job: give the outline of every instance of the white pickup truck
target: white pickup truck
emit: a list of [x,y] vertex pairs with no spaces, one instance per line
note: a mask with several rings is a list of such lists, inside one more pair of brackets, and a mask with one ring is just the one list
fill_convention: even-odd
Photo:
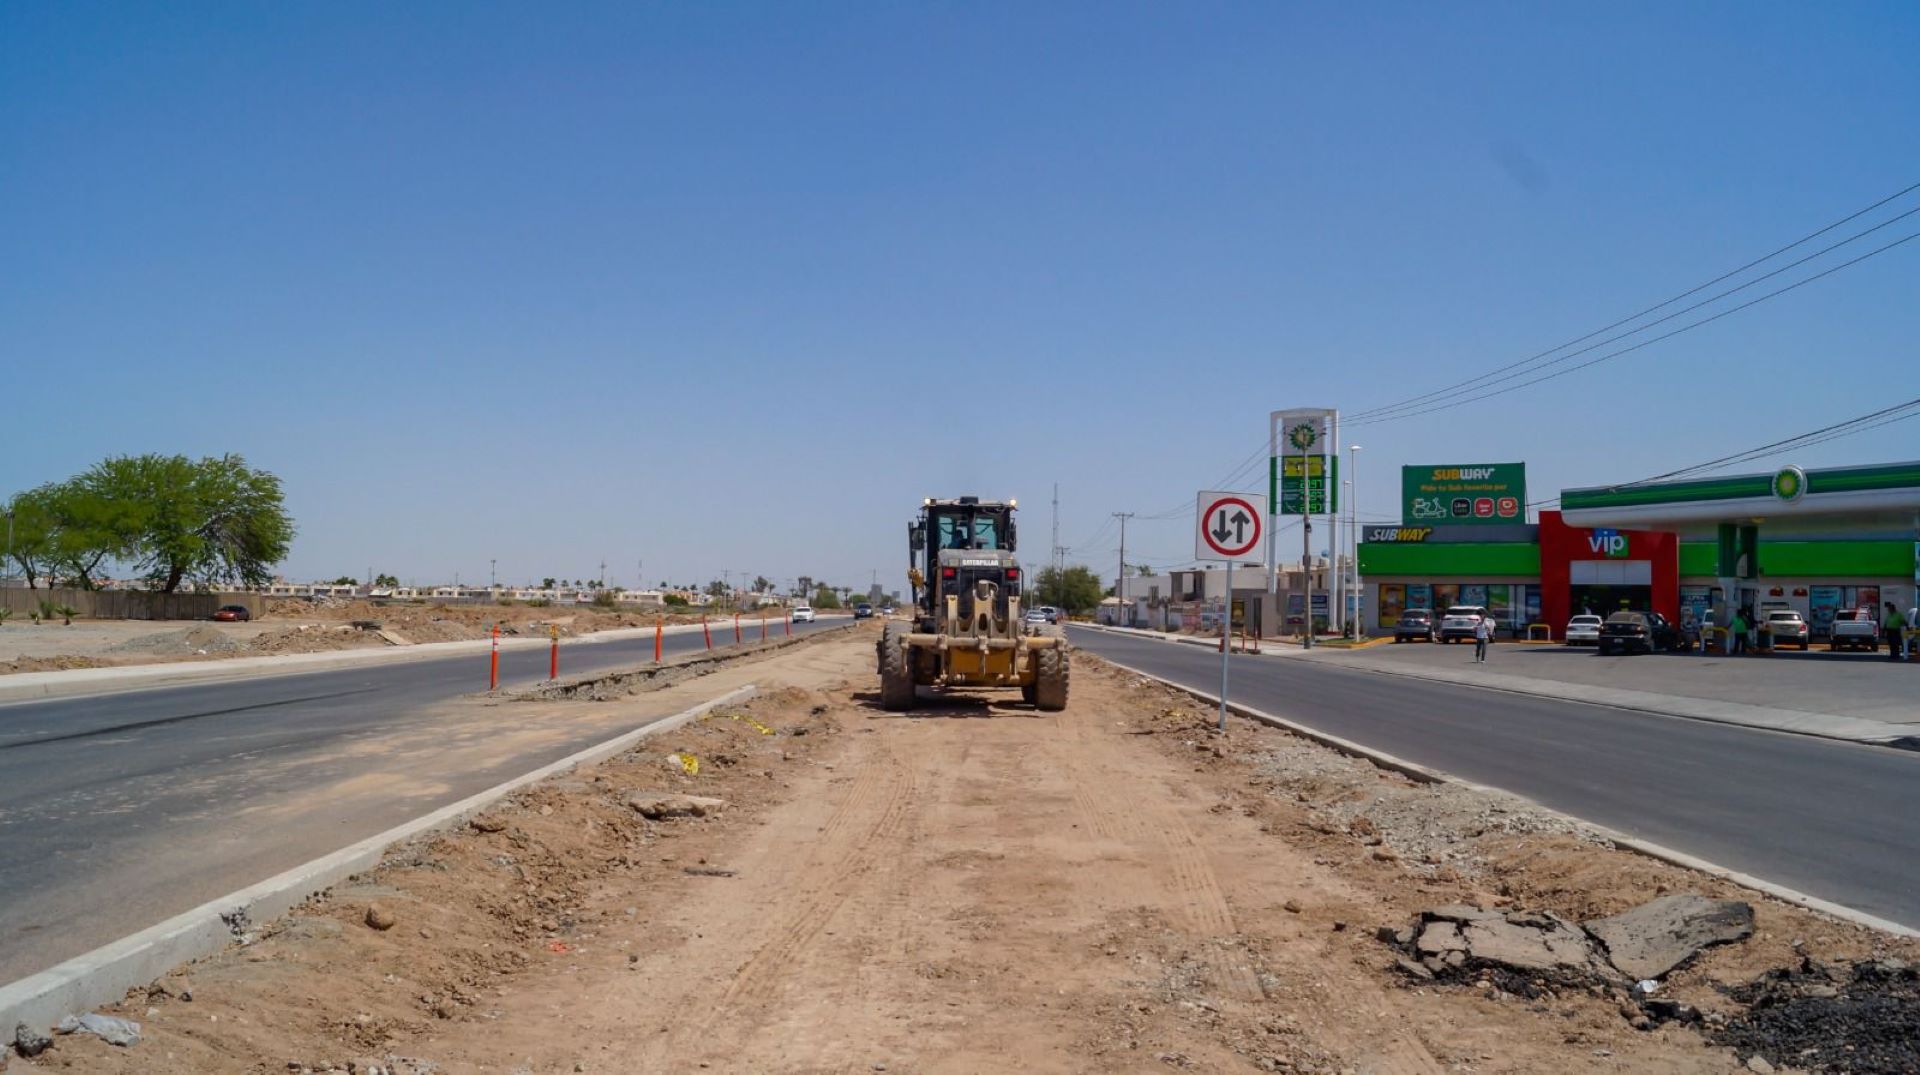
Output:
[[1879,627],[1872,608],[1864,607],[1837,612],[1830,628],[1829,643],[1831,650],[1863,649],[1869,651],[1877,649],[1879,640]]

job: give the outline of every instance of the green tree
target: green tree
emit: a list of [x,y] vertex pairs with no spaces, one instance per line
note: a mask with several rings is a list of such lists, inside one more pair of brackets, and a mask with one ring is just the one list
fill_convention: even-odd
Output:
[[1061,569],[1050,567],[1042,568],[1035,579],[1034,592],[1037,604],[1054,606],[1075,614],[1089,613],[1097,608],[1105,592],[1097,575],[1085,566],[1075,565]]
[[184,582],[265,584],[272,565],[285,558],[295,529],[284,508],[280,482],[274,474],[249,467],[238,454],[193,461],[182,455],[147,455],[109,458],[73,479],[83,504],[94,507],[107,545],[131,537],[130,548],[116,546],[107,554],[135,562],[163,592],[176,592]]
[[839,609],[843,607],[840,600],[833,589],[822,583],[817,588],[810,602],[811,606],[817,609]]
[[541,588],[550,590],[556,588],[556,580],[552,577],[546,577],[542,579]]
[[129,558],[136,550],[139,530],[133,504],[99,496],[74,479],[66,482],[50,483],[15,497],[10,505],[15,514],[14,557],[32,589],[43,576],[50,587],[62,580],[84,589],[96,588],[95,575],[106,560]]
[[360,581],[350,576],[341,576],[331,581],[330,585],[341,586],[357,586]]
[[728,596],[729,590],[727,584],[720,580],[712,580],[705,588],[704,592],[708,595],[717,598]]
[[373,585],[377,587],[391,589],[400,587],[399,580],[395,576],[388,574],[378,574],[374,580]]
[[762,576],[756,576],[753,585],[753,591],[756,593],[764,593],[770,591],[773,587],[772,581]]

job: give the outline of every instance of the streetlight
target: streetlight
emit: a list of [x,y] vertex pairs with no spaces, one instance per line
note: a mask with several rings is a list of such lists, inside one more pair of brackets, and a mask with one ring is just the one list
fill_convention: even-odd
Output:
[[1363,448],[1358,445],[1350,445],[1348,449],[1350,458],[1348,484],[1350,488],[1348,499],[1349,520],[1348,534],[1352,549],[1351,568],[1353,574],[1351,591],[1355,596],[1354,604],[1355,610],[1353,637],[1357,640],[1361,637],[1363,625],[1360,621],[1360,612],[1365,602],[1359,598],[1359,576],[1357,564],[1357,549],[1359,542],[1357,503],[1357,455]]

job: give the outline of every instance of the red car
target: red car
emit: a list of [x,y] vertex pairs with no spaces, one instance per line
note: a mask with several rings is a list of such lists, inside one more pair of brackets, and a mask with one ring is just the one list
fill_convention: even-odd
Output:
[[246,622],[251,620],[251,611],[244,605],[229,605],[220,607],[213,615],[212,620],[220,622]]

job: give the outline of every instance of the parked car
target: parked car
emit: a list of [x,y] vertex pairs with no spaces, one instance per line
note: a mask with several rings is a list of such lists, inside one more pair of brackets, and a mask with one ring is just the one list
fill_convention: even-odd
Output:
[[1432,611],[1425,609],[1411,609],[1403,612],[1395,624],[1393,641],[1397,643],[1407,641],[1425,641],[1431,643],[1436,641],[1436,626]]
[[1058,624],[1061,613],[1057,607],[1051,606],[1039,606],[1038,611],[1042,612],[1046,617],[1046,621],[1050,624]]
[[1830,649],[1837,651],[1855,649],[1873,651],[1878,648],[1880,631],[1874,610],[1868,607],[1837,611],[1831,628],[1829,641]]
[[1686,639],[1679,627],[1658,612],[1648,611],[1623,611],[1610,614],[1602,625],[1597,645],[1600,655],[1640,652],[1649,654],[1659,651],[1684,651],[1687,647]]
[[791,611],[791,618],[794,623],[811,623],[816,621],[816,612],[810,605],[804,604],[794,605]]
[[1480,622],[1489,615],[1488,610],[1481,606],[1456,605],[1447,609],[1440,622],[1439,632],[1440,640],[1449,643],[1457,641],[1474,639]]
[[874,614],[874,610],[871,604],[862,602],[856,605],[853,610],[855,619],[864,618],[871,618]]
[[1035,608],[1027,611],[1023,617],[1023,624],[1030,626],[1046,625],[1050,622],[1042,609]]
[[1771,635],[1772,644],[1775,648],[1795,643],[1803,652],[1810,646],[1810,626],[1796,609],[1771,609],[1766,612],[1763,629]]
[[1569,646],[1592,645],[1599,645],[1603,618],[1594,614],[1581,614],[1571,617],[1565,630],[1565,644]]
[[251,620],[251,612],[246,606],[240,605],[221,606],[213,615],[212,620],[220,622],[247,622]]

